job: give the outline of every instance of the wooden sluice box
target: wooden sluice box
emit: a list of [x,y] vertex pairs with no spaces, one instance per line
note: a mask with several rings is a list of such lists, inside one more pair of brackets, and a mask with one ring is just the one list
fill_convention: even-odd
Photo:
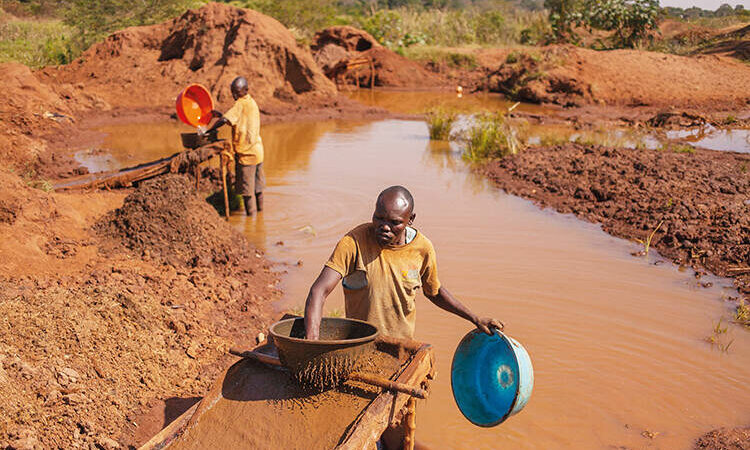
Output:
[[[204,398],[143,445],[140,449],[199,449],[216,448],[239,449],[374,449],[378,440],[389,425],[404,421],[407,430],[404,448],[412,448],[414,432],[414,398],[407,394],[381,389],[371,385],[349,380],[333,389],[317,392],[301,387],[287,370],[262,363],[254,359],[243,358],[231,366],[213,386]],[[434,375],[434,353],[431,345],[389,338],[378,341],[367,370],[382,377],[417,388],[426,388]],[[272,344],[266,343],[254,350],[275,356],[276,350]]]

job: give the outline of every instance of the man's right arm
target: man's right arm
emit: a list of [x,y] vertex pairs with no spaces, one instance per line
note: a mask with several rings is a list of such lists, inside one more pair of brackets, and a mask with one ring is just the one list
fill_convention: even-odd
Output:
[[306,339],[316,340],[319,339],[319,331],[322,314],[323,305],[327,297],[333,290],[342,278],[341,274],[326,265],[311,287],[306,300],[304,322],[305,320]]

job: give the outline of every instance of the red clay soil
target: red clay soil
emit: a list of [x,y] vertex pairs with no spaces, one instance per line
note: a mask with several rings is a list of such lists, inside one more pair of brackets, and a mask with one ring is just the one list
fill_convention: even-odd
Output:
[[745,428],[737,428],[731,429],[723,428],[711,431],[697,440],[694,448],[697,450],[701,449],[718,450],[746,450],[750,448],[750,427]]
[[0,334],[0,448],[111,448],[134,445],[139,426],[135,420],[156,398],[170,402],[202,395],[231,360],[225,352],[231,345],[252,345],[257,332],[269,325],[269,304],[278,297],[274,276],[261,255],[194,193],[192,182],[176,174],[145,183],[123,200],[125,193],[56,194],[29,188],[5,171],[0,178],[0,197],[4,200],[0,234]]
[[324,75],[315,63],[309,51],[299,46],[292,33],[276,20],[255,11],[217,3],[210,3],[198,9],[186,11],[181,17],[157,25],[127,28],[111,35],[104,41],[93,46],[74,62],[65,66],[43,69],[39,75],[43,82],[59,85],[83,83],[87,91],[99,96],[112,106],[125,107],[153,107],[157,105],[172,105],[177,94],[190,83],[203,83],[214,95],[220,109],[231,106],[232,100],[229,86],[234,77],[242,75],[248,79],[252,95],[264,106],[276,103],[301,104],[316,98],[330,98],[336,95],[335,86]]
[[[337,26],[327,28],[317,33],[311,48],[318,63],[329,77],[335,77],[350,60],[361,58],[369,59],[374,64],[375,72],[375,86],[419,89],[445,87],[448,83],[445,78],[426,69],[421,65],[411,60],[405,58],[382,46],[367,32],[348,26]],[[370,87],[372,74],[369,67],[363,67],[342,78],[343,82],[359,79],[360,86]]]
[[510,193],[528,198],[543,206],[549,206],[563,213],[572,213],[585,220],[601,224],[604,231],[631,240],[645,240],[656,229],[650,246],[677,264],[694,266],[699,272],[706,269],[720,276],[734,277],[735,284],[745,296],[750,295],[750,272],[733,271],[732,268],[747,267],[750,260],[750,174],[750,155],[697,149],[692,153],[678,153],[670,151],[623,149],[568,144],[549,148],[533,148],[519,154],[486,164],[482,170],[499,186]]
[[536,103],[552,103],[569,106],[578,106],[590,104],[624,107],[648,106],[670,108],[698,108],[702,110],[747,110],[750,103],[750,66],[731,58],[711,55],[683,56],[632,50],[598,51],[566,45],[523,50],[506,54],[505,62],[498,67],[489,67],[476,88],[506,94],[518,100]]

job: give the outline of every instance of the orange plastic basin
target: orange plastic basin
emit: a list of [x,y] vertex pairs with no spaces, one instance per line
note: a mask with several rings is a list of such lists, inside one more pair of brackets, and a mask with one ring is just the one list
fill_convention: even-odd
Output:
[[209,91],[203,86],[199,84],[192,84],[183,90],[177,98],[176,103],[177,114],[181,121],[189,125],[196,127],[208,125],[212,118],[211,112],[214,108],[212,99]]

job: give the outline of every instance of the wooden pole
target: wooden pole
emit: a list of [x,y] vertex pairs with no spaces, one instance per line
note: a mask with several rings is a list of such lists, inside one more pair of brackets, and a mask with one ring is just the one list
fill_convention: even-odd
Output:
[[227,174],[227,170],[225,160],[225,158],[223,154],[220,155],[221,161],[221,172],[223,192],[225,209],[225,216],[228,221],[230,213],[229,206],[227,184],[226,180]]
[[427,391],[423,389],[387,379],[382,377],[370,374],[358,372],[353,372],[348,375],[348,380],[354,381],[358,381],[384,389],[398,392],[422,399],[426,399],[428,395]]
[[416,423],[415,417],[416,413],[416,401],[414,397],[410,397],[407,403],[407,412],[403,419],[404,425],[404,431],[405,431],[403,447],[404,450],[414,450]]

